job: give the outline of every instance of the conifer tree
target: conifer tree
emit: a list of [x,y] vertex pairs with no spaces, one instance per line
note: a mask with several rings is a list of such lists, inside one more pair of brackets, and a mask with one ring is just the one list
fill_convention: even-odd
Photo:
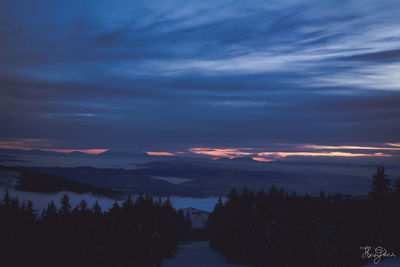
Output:
[[10,206],[11,198],[10,200],[10,195],[8,189],[5,189],[3,200],[4,205],[5,207],[9,207]]
[[390,192],[390,180],[386,178],[388,174],[385,174],[385,170],[383,166],[379,165],[377,167],[377,173],[372,176],[373,178],[372,187],[370,192],[370,196],[372,200],[379,202],[383,201],[386,197],[387,198]]
[[62,217],[68,217],[66,216],[70,215],[71,209],[70,199],[68,195],[67,194],[63,194],[60,202],[61,206],[59,210],[59,215]]
[[95,216],[99,216],[102,215],[102,210],[97,200],[96,200],[94,205],[93,206],[93,212]]
[[398,202],[395,204],[399,204],[400,202],[400,178],[399,178],[395,181],[393,193],[395,201]]
[[33,202],[29,200],[28,199],[26,206],[25,212],[28,217],[29,218],[33,220],[36,218],[36,214],[34,209],[33,208]]
[[48,222],[55,222],[57,220],[57,216],[58,214],[57,209],[53,201],[49,201],[51,202],[49,203],[47,209],[44,210],[42,214],[42,220]]
[[109,214],[113,217],[115,217],[120,213],[121,209],[117,201],[115,200],[113,204],[109,210]]

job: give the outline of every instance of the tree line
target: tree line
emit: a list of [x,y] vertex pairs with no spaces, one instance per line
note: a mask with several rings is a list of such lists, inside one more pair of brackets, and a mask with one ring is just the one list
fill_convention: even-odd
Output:
[[[327,195],[322,191],[319,197],[302,196],[284,191],[273,186],[266,192],[262,191],[255,193],[245,189],[241,193],[233,188],[224,203],[220,197],[207,222],[206,232],[200,232],[209,237],[211,248],[217,250],[230,262],[262,266],[359,266],[375,259],[374,257],[362,257],[361,247],[381,247],[396,255],[400,255],[398,243],[400,239],[400,179],[393,184],[388,178],[383,167],[378,165],[368,197],[356,197],[349,195]],[[31,201],[21,202],[6,191],[0,205],[0,262],[3,266],[160,266],[163,258],[172,257],[181,241],[191,236],[190,220],[181,210],[175,211],[168,197],[164,202],[160,197],[157,201],[147,195],[140,195],[135,199],[128,197],[121,205],[116,201],[109,210],[103,210],[97,202],[91,208],[83,199],[77,207],[72,207],[68,195],[63,194],[58,208],[53,201],[40,214],[34,209]]]
[[[319,197],[312,197],[308,195],[300,196],[295,193],[289,193],[272,186],[268,192],[261,191],[254,193],[246,189],[239,193],[234,187],[228,195],[225,202],[220,198],[208,220],[207,227],[210,239],[210,247],[219,251],[229,262],[262,266],[359,266],[377,259],[374,255],[374,248],[381,247],[388,252],[380,260],[396,255],[400,255],[399,243],[400,237],[400,179],[393,184],[388,179],[383,166],[378,166],[376,173],[373,177],[371,189],[369,196],[365,198],[339,194],[328,196],[322,191]],[[372,247],[369,254],[364,253],[367,246]]]
[[141,266],[160,266],[163,258],[171,257],[190,226],[190,222],[184,215],[182,210],[176,211],[172,206],[168,197],[164,202],[160,199],[156,200],[149,196],[140,195],[135,199],[129,197],[120,205],[116,201],[110,209],[103,211],[97,201],[93,207],[89,207],[85,200],[82,200],[78,206],[72,208],[68,195],[64,194],[61,199],[59,208],[51,201],[39,216],[33,208],[33,203],[29,201],[20,203],[18,199],[13,197],[6,191],[0,206],[0,261],[2,266]]

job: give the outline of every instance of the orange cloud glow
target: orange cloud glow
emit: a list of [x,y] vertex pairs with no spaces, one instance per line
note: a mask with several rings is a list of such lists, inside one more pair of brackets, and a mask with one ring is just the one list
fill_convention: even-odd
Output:
[[39,149],[42,147],[48,147],[52,145],[51,141],[46,139],[25,138],[22,138],[18,139],[8,139],[5,141],[0,141],[0,149],[15,149],[26,150]]
[[80,152],[88,154],[101,154],[109,149],[53,149],[47,147],[54,147],[54,143],[52,140],[46,139],[24,138],[18,139],[8,139],[5,141],[0,141],[0,149],[10,149],[29,150],[33,150],[52,151],[62,153]]
[[263,162],[270,162],[275,161],[273,159],[269,159],[261,157],[252,157],[253,160]]
[[257,153],[257,155],[263,157],[284,158],[291,156],[298,156],[325,157],[390,157],[391,155],[380,153],[364,154],[360,153],[338,152],[334,151],[336,152],[263,152]]
[[146,152],[148,155],[153,156],[172,156],[176,155],[176,154],[168,152]]
[[103,153],[109,150],[110,149],[41,149],[39,150],[45,151],[49,151],[62,153],[66,153],[79,152],[87,154],[95,155]]
[[[207,148],[200,147],[196,148],[190,148],[189,151],[195,154],[206,155],[211,156],[211,159],[227,158],[231,159],[239,157],[250,156],[253,160],[258,161],[265,162],[269,162],[288,157],[293,156],[318,157],[389,157],[392,155],[381,153],[357,153],[347,152],[333,151],[327,152],[323,151],[319,152],[258,152],[250,152],[249,149],[225,148]],[[355,146],[351,146],[352,149],[356,149]],[[317,149],[317,146],[313,147],[313,148]],[[329,147],[329,148],[333,149],[333,147]],[[348,146],[347,149],[351,149]]]
[[208,148],[203,148],[199,147],[200,148],[190,148],[189,151],[195,154],[209,155],[214,157],[214,159],[217,159],[222,157],[232,159],[238,157],[248,156],[253,154],[254,153],[244,152],[240,151],[240,149],[229,148],[229,149]]
[[387,145],[398,147],[400,147],[400,143],[387,143]]
[[389,147],[379,147],[359,146],[328,146],[310,145],[306,145],[302,146],[305,148],[314,149],[319,149],[338,150],[342,150],[340,149],[349,150],[347,149],[354,150],[400,150],[400,144],[390,144],[388,143],[387,145],[395,146],[399,146],[399,148]]

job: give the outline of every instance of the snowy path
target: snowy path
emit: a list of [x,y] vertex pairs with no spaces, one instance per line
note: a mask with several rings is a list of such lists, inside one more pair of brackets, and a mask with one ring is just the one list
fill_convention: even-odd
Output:
[[395,257],[397,258],[387,259],[383,260],[377,264],[374,264],[372,263],[368,265],[363,266],[366,267],[399,267],[400,265],[400,257]]
[[201,241],[193,241],[195,242],[186,243],[181,245],[175,258],[171,259],[167,259],[163,260],[162,267],[185,267],[189,266],[194,267],[246,267],[243,265],[239,265],[231,264],[227,263],[223,257],[219,255],[219,253],[209,248],[209,243]]

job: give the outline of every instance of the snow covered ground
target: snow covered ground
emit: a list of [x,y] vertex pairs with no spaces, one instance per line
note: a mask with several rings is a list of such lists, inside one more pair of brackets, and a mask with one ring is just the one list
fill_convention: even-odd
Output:
[[0,170],[0,186],[11,187],[15,187],[18,183],[21,176],[21,173],[15,171],[5,170]]
[[398,257],[385,260],[380,261],[379,263],[375,264],[372,263],[364,266],[365,267],[399,267],[400,265],[400,258],[398,255]]
[[[47,207],[50,201],[54,201],[57,206],[60,202],[62,195],[65,193],[69,195],[72,206],[78,205],[80,201],[84,199],[88,204],[89,206],[93,206],[96,200],[103,209],[109,209],[115,201],[114,199],[94,195],[89,193],[81,194],[70,192],[48,193],[41,193],[21,191],[17,190],[10,185],[10,183],[14,183],[14,180],[8,177],[15,177],[11,174],[0,181],[0,202],[3,198],[6,187],[7,188],[12,197],[17,197],[21,202],[31,200],[34,205],[34,209],[40,210]],[[171,196],[170,198],[173,206],[177,209],[181,208],[183,209],[191,207],[195,207],[204,211],[211,211],[217,201],[217,198],[201,198],[179,197]],[[196,224],[206,223],[201,220],[196,220]],[[118,200],[119,204],[123,204],[121,200]],[[133,197],[137,197],[134,194]],[[1,182],[5,183],[1,184]],[[7,186],[3,185],[7,184]]]
[[[245,265],[240,265],[227,263],[223,257],[216,251],[209,248],[209,241],[194,241],[182,244],[179,249],[175,258],[163,260],[162,267],[226,267],[248,267]],[[363,267],[400,267],[400,257],[396,257],[391,259],[383,260],[377,264],[368,264]]]
[[184,215],[189,214],[190,218],[192,222],[192,228],[204,229],[206,225],[208,218],[208,217],[210,213],[203,210],[201,210],[194,208],[191,207],[183,209]]
[[227,263],[223,257],[216,251],[210,250],[208,241],[195,241],[182,244],[178,251],[177,255],[172,259],[167,259],[163,260],[162,267],[219,267],[247,267],[244,265],[239,265]]

